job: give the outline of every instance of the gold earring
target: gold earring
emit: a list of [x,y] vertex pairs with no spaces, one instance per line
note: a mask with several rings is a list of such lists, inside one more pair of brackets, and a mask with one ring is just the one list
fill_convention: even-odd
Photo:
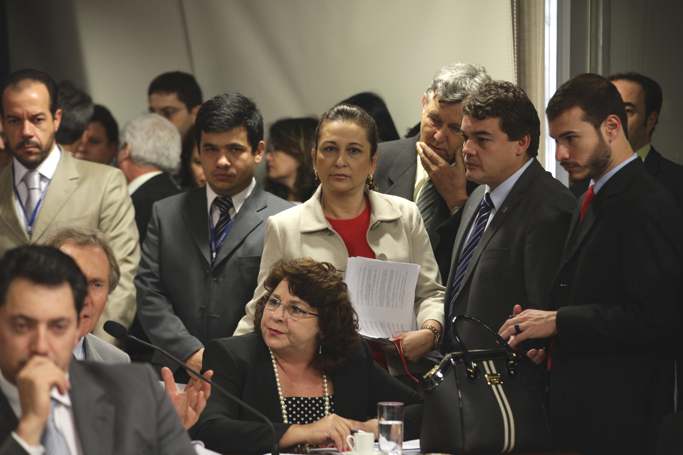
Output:
[[368,175],[367,180],[366,178],[366,183],[369,190],[375,190],[376,188],[374,182],[373,175]]

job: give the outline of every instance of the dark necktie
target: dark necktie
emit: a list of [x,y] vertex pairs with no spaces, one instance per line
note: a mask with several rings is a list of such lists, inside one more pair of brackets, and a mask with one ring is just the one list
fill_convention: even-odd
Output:
[[215,257],[226,237],[229,231],[231,219],[229,210],[233,208],[233,205],[230,197],[226,196],[220,196],[215,198],[212,204],[212,207],[217,207],[219,211],[219,218],[214,227],[213,238],[213,256]]
[[475,219],[471,234],[467,240],[460,254],[452,283],[448,291],[448,314],[449,320],[453,315],[455,298],[462,285],[469,263],[474,251],[482,237],[486,227],[493,205],[488,192],[482,199],[479,206],[477,215]]
[[421,190],[416,203],[422,217],[431,242],[434,244],[434,236],[436,232],[436,228],[446,220],[451,215],[448,207],[429,178]]
[[583,199],[579,214],[579,221],[583,221],[586,213],[595,195],[594,190],[594,185],[591,185],[588,189]]

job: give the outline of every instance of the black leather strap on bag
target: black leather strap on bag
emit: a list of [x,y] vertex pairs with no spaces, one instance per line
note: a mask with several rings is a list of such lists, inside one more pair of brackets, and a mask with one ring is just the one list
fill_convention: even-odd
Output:
[[[542,451],[550,448],[550,434],[543,402],[542,376],[537,373],[543,369],[535,366],[524,356],[517,353],[493,330],[478,319],[467,316],[456,316],[451,323],[452,339],[459,350],[446,355],[439,365],[424,376],[424,407],[421,436],[421,452],[434,452],[464,454],[485,453],[507,453],[521,451]],[[498,347],[491,349],[470,349],[462,340],[457,326],[462,321],[467,321],[476,325],[493,336]]]

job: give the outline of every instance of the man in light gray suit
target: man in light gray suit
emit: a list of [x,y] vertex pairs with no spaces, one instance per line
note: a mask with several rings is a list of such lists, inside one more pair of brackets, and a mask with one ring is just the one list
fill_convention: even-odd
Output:
[[[128,194],[125,178],[120,171],[108,166],[76,159],[57,145],[55,134],[61,124],[62,110],[57,108],[59,95],[55,83],[48,74],[34,70],[20,70],[10,74],[2,92],[1,110],[3,127],[9,153],[12,157],[11,164],[0,171],[0,254],[19,245],[44,243],[60,229],[76,226],[100,229],[105,234],[116,256],[121,272],[119,283],[109,299],[109,304],[105,310],[105,319],[113,319],[129,327],[135,314],[135,296],[133,280],[139,260],[139,243],[132,202]],[[109,339],[99,326],[94,329],[105,339]]]
[[109,363],[130,363],[130,357],[122,350],[91,333],[97,325],[106,306],[109,295],[116,287],[120,276],[120,271],[113,252],[103,235],[97,230],[85,228],[66,228],[56,233],[49,243],[74,259],[86,278],[88,287],[84,306],[79,316],[79,340],[74,350],[75,359]]
[[140,320],[151,341],[184,360],[191,368],[201,369],[204,345],[214,338],[231,336],[244,313],[244,307],[255,291],[263,246],[266,218],[291,206],[291,204],[264,191],[254,180],[254,169],[264,156],[263,119],[252,101],[236,92],[214,97],[203,104],[197,114],[195,126],[199,155],[207,181],[206,187],[189,191],[155,203],[143,248],[142,260],[135,280]]
[[158,384],[151,369],[142,365],[106,365],[99,363],[73,361],[72,350],[79,336],[79,315],[87,290],[86,280],[74,260],[57,249],[46,246],[23,246],[8,251],[0,260],[0,455],[28,454],[38,452],[52,454],[70,453],[74,455],[95,453],[105,455],[136,453],[194,454],[190,441],[170,402]]

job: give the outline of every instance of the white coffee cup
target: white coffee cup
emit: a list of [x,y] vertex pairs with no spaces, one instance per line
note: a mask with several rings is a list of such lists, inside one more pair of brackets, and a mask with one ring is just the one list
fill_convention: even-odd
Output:
[[361,455],[370,455],[374,453],[374,434],[372,433],[358,430],[355,434],[347,436],[346,441],[353,453]]

